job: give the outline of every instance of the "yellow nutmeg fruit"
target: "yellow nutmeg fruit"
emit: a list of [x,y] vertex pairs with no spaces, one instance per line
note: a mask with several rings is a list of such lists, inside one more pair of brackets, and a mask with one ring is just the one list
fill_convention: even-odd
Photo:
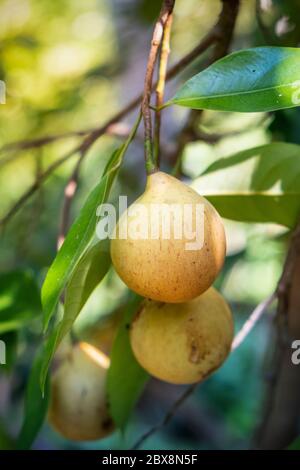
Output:
[[68,439],[76,441],[84,441],[100,439],[108,435],[113,431],[114,427],[112,420],[109,414],[106,396],[106,386],[107,370],[109,366],[109,358],[97,348],[90,344],[85,342],[81,342],[72,348],[53,374],[51,385],[51,400],[48,417],[50,424],[61,434]]
[[221,365],[229,354],[233,336],[233,321],[231,312],[225,300],[214,288],[210,288],[202,295],[188,302],[180,304],[168,304],[147,300],[132,322],[130,332],[130,339],[133,352],[137,360],[146,371],[158,379],[175,384],[190,384],[198,382],[205,378]]
[[[175,178],[163,172],[157,172],[148,176],[145,191],[142,196],[135,201],[121,217],[117,225],[114,238],[111,242],[111,255],[114,266],[121,279],[135,292],[145,297],[155,300],[172,303],[183,302],[190,300],[198,296],[211,286],[222,267],[224,260],[226,248],[226,242],[223,224],[217,212],[209,202],[192,189]],[[136,228],[133,232],[128,230],[128,226]],[[193,241],[191,237],[193,233],[198,238]],[[165,226],[170,221],[170,232]],[[174,226],[180,232],[175,233]]]

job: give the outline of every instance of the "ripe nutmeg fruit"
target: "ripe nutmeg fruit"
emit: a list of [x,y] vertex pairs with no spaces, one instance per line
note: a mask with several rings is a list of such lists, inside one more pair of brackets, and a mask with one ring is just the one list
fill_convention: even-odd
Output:
[[[177,179],[163,172],[159,171],[148,176],[145,192],[136,200],[120,218],[115,231],[114,238],[111,242],[111,255],[113,264],[118,274],[128,287],[140,295],[150,299],[171,303],[182,303],[197,297],[211,286],[223,266],[226,249],[226,242],[223,224],[219,215],[212,205],[195,191]],[[194,233],[197,241],[191,240],[189,233]],[[137,228],[134,232],[127,230],[129,226]],[[166,223],[170,223],[170,231],[166,230]],[[175,233],[174,227],[180,231]]]
[[208,376],[222,364],[229,354],[233,337],[233,318],[228,305],[223,297],[214,288],[210,288],[204,294],[186,303],[170,304],[147,300],[133,319],[130,330],[130,341],[133,352],[137,360],[146,371],[153,376],[164,381],[175,384],[190,384],[200,382]]
[[88,441],[103,438],[110,434],[114,429],[114,425],[109,413],[106,392],[106,388],[107,370],[109,366],[109,357],[90,343],[80,342],[71,348],[71,349],[58,366],[51,379],[51,401],[48,416],[48,420],[52,427],[67,439],[78,441]]

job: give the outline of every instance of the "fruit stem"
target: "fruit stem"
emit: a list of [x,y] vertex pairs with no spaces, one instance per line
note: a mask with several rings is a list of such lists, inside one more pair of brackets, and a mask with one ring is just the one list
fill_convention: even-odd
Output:
[[162,6],[154,28],[147,65],[144,84],[144,90],[141,108],[144,122],[145,155],[146,173],[150,174],[157,170],[157,164],[154,158],[152,135],[152,123],[150,105],[154,68],[158,54],[159,48],[161,44],[168,19],[172,13],[175,4],[175,0],[163,0]]
[[173,17],[173,13],[170,13],[166,21],[164,28],[162,44],[161,46],[160,59],[158,71],[158,77],[156,89],[156,104],[155,119],[154,142],[154,161],[159,168],[160,152],[160,139],[161,117],[161,110],[163,105],[163,101],[165,86],[167,70],[168,59],[170,52],[170,40]]

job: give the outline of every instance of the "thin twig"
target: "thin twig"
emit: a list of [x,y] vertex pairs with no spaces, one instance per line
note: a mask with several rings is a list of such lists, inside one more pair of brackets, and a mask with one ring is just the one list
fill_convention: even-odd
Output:
[[18,200],[0,221],[0,229],[3,229],[8,221],[19,211],[28,200],[40,187],[53,173],[55,170],[72,157],[76,155],[77,151],[72,150],[49,166],[45,172],[40,174],[39,179],[34,182],[30,187]]
[[[82,137],[92,133],[98,129],[94,128],[92,129],[87,129],[75,131],[70,131],[59,134],[55,134],[33,139],[29,140],[23,140],[7,144],[0,148],[0,154],[5,153],[11,154],[13,152],[33,149],[37,149],[46,145],[62,140],[75,137]],[[113,136],[122,138],[128,136],[130,130],[128,126],[122,123],[115,123],[106,129],[105,134]],[[13,157],[10,155],[5,158],[0,159],[0,166],[5,164],[12,160]]]
[[233,341],[231,349],[232,351],[236,349],[240,346],[262,316],[264,313],[273,302],[276,298],[276,293],[272,293],[269,297],[262,302],[256,307],[235,337]]
[[84,136],[90,133],[93,129],[87,129],[85,130],[71,131],[65,132],[61,134],[55,134],[29,140],[22,140],[6,144],[0,148],[0,153],[12,152],[20,150],[27,150],[33,148],[38,148],[62,139],[70,138],[79,136]]
[[76,192],[77,191],[79,175],[80,168],[84,157],[84,153],[83,152],[77,161],[73,171],[65,188],[64,193],[64,198],[62,208],[60,225],[58,234],[57,245],[57,250],[59,250],[64,241],[67,232],[69,227],[70,219],[70,214],[72,202]]
[[164,92],[166,79],[167,67],[168,59],[170,52],[170,40],[173,17],[173,14],[170,14],[167,19],[165,26],[164,31],[161,49],[159,66],[158,71],[158,79],[156,89],[156,104],[155,121],[154,144],[154,161],[159,168],[160,152],[160,138],[161,116],[161,112],[160,108],[163,103]]
[[[218,20],[214,28],[214,33],[216,36],[215,46],[211,55],[206,62],[205,67],[207,67],[227,54],[232,38],[236,19],[239,7],[239,0],[222,0],[223,6]],[[187,143],[195,139],[195,130],[196,126],[194,122],[198,122],[198,118],[202,116],[204,110],[192,110],[189,114],[188,118],[179,135],[177,141],[177,147],[173,154],[172,158],[175,163],[173,173],[175,176],[179,176],[181,172],[181,159],[184,148]]]
[[144,434],[138,439],[132,448],[134,450],[138,449],[145,440],[153,434],[158,431],[162,428],[166,426],[176,413],[178,409],[194,391],[198,385],[198,382],[188,387],[184,392],[172,405],[165,415],[162,421],[156,425],[151,428]]
[[175,1],[176,0],[163,0],[162,6],[154,28],[149,55],[148,58],[144,84],[144,90],[141,108],[144,122],[145,150],[145,158],[147,174],[151,173],[156,170],[156,165],[154,161],[152,137],[152,123],[150,105],[154,68],[163,36],[165,27],[169,17],[172,13]]

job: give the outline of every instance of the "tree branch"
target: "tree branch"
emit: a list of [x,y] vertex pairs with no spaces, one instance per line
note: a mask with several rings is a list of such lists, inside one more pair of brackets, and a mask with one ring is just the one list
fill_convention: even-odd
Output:
[[150,105],[154,68],[163,36],[165,27],[168,23],[168,19],[172,13],[175,1],[176,0],[163,0],[162,7],[160,13],[154,28],[147,65],[144,86],[144,90],[141,108],[144,122],[144,134],[145,140],[144,144],[145,148],[145,158],[147,175],[156,170],[156,166],[153,153],[152,132],[152,123]]
[[232,351],[238,348],[243,342],[259,320],[268,308],[274,301],[276,298],[276,293],[272,293],[271,295],[257,306],[251,314],[240,330],[236,335],[234,339],[231,347]]
[[255,446],[264,449],[282,449],[287,447],[297,436],[299,432],[300,406],[300,383],[299,366],[292,363],[291,354],[291,345],[293,340],[300,338],[300,292],[299,288],[300,282],[300,220],[291,237],[290,244],[284,265],[283,272],[278,284],[277,290],[278,302],[276,317],[276,345],[272,356],[271,371],[268,375],[270,378],[265,402],[264,417],[255,440]]
[[[18,151],[33,149],[37,149],[44,146],[64,139],[76,137],[83,137],[96,131],[95,127],[94,129],[87,129],[75,131],[70,131],[59,134],[55,134],[33,139],[29,140],[23,140],[7,144],[0,148],[0,153],[10,153]],[[115,123],[110,126],[106,129],[105,134],[110,135],[117,137],[123,138],[128,136],[130,129],[124,124],[119,123]],[[7,158],[2,158],[0,161],[0,165],[7,163],[12,160],[12,156],[8,156]]]
[[[139,95],[126,106],[117,113],[104,124],[100,127],[95,129],[84,139],[82,143],[78,145],[51,165],[48,168],[45,172],[40,175],[39,183],[35,182],[20,198],[5,215],[0,221],[0,229],[2,229],[6,224],[23,206],[36,191],[41,183],[42,184],[51,176],[53,172],[69,159],[79,153],[80,154],[86,150],[85,155],[91,147],[108,129],[119,121],[132,111],[140,104],[143,95]],[[216,28],[213,28],[201,41],[194,49],[180,60],[173,66],[169,70],[166,77],[166,80],[170,80],[173,78],[192,62],[215,42],[217,38]]]
[[160,138],[161,116],[161,112],[160,108],[163,103],[164,92],[166,79],[167,67],[168,59],[170,52],[170,40],[173,17],[172,12],[168,17],[165,25],[163,39],[161,48],[160,61],[158,71],[158,79],[156,89],[156,106],[155,121],[154,144],[154,161],[159,168],[160,158]]
[[[235,24],[239,8],[239,0],[222,0],[222,9],[218,21],[213,30],[216,37],[215,46],[211,56],[205,65],[206,67],[227,54],[232,38]],[[186,144],[194,139],[196,130],[195,129],[195,123],[198,119],[203,114],[203,110],[191,110],[186,123],[179,134],[177,148],[173,154],[172,158],[175,163],[173,173],[175,176],[179,176],[181,172],[181,161],[182,153]]]
[[148,431],[139,438],[131,449],[131,450],[135,450],[139,448],[149,437],[167,425],[171,420],[181,406],[194,391],[199,384],[197,383],[188,387],[185,391],[172,405],[165,415],[162,421],[148,430]]
[[4,230],[3,229],[8,221],[21,209],[28,200],[52,174],[55,170],[72,157],[76,155],[77,151],[75,152],[76,148],[59,159],[55,161],[52,165],[49,166],[45,172],[40,174],[38,179],[30,187],[19,199],[11,208],[6,214],[0,221],[0,229]]
[[82,161],[84,157],[84,153],[82,153],[77,162],[69,180],[65,188],[64,193],[64,198],[62,208],[60,226],[58,234],[57,245],[57,252],[63,243],[69,227],[70,219],[70,214],[72,202],[77,190],[78,185],[79,173]]

